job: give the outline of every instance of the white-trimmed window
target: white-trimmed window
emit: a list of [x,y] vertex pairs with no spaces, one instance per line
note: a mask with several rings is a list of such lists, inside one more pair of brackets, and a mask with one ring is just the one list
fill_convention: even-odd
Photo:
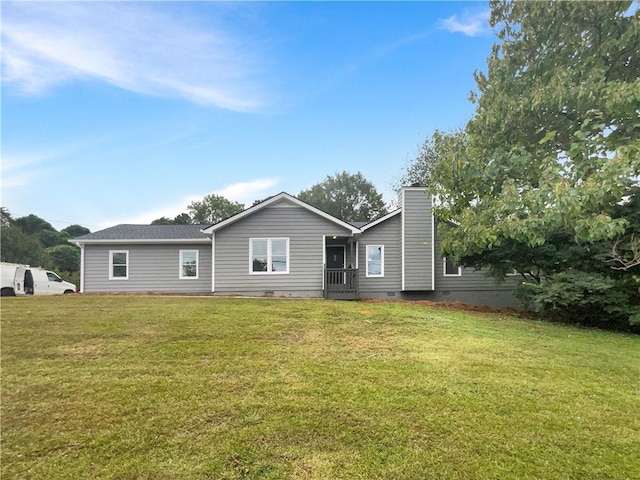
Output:
[[384,245],[366,245],[366,277],[384,277]]
[[443,271],[444,276],[462,276],[462,267],[451,261],[447,258],[443,256],[443,267],[444,273]]
[[180,268],[179,273],[179,279],[198,279],[199,271],[199,250],[180,250],[179,255]]
[[250,274],[289,274],[289,238],[250,238],[250,263],[249,270]]
[[129,250],[109,250],[109,280],[128,280],[129,276]]

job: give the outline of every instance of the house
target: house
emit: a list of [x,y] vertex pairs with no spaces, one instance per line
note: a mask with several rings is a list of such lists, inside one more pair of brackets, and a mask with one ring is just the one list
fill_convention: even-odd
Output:
[[493,306],[519,305],[512,294],[514,283],[498,284],[482,272],[460,268],[443,258],[436,232],[436,222],[431,212],[432,202],[424,187],[403,187],[399,193],[399,209],[367,224],[351,224],[334,217],[284,192],[270,198],[214,225],[120,225],[72,239],[81,249],[81,292],[156,292],[223,295],[259,296],[318,297],[342,299],[370,298],[454,301]]

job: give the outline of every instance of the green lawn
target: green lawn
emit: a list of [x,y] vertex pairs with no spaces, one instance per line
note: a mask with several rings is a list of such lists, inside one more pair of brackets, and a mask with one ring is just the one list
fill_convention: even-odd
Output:
[[95,296],[69,296],[52,298],[2,298],[2,312],[2,479],[138,479],[260,478],[281,479],[640,479],[640,337],[567,327],[495,314],[459,312],[413,304],[193,297]]

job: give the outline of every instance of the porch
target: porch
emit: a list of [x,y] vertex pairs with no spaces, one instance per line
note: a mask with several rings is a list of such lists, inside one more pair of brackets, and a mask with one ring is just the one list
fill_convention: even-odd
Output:
[[359,277],[357,268],[325,268],[324,281],[324,299],[347,300],[359,300]]
[[324,278],[323,282],[324,288],[323,294],[325,299],[354,300],[359,298],[359,287],[357,257],[357,236],[326,236],[324,241],[325,249]]

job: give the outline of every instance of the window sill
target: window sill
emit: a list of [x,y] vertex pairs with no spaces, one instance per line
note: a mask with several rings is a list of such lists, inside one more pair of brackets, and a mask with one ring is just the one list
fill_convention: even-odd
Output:
[[287,272],[249,272],[250,275],[262,276],[277,275],[287,275],[289,274],[288,270]]

